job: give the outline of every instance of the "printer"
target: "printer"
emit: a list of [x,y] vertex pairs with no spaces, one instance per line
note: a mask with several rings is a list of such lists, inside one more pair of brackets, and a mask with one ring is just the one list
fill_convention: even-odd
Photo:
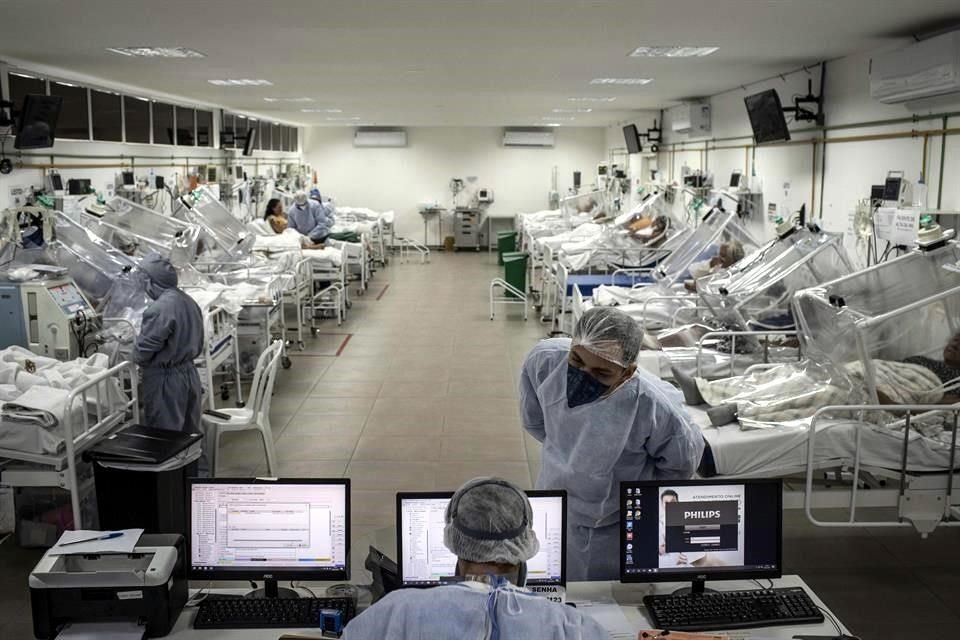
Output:
[[139,539],[132,553],[116,553],[51,555],[48,550],[29,576],[34,634],[36,638],[53,640],[66,624],[81,623],[134,621],[144,626],[145,637],[163,637],[171,631],[188,598],[184,537],[176,534],[143,534]]

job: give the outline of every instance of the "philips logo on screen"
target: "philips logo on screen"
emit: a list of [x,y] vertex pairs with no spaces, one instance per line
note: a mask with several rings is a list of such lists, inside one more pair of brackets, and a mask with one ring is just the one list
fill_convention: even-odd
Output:
[[710,510],[708,511],[684,511],[684,520],[700,520],[719,519],[722,513],[718,510]]

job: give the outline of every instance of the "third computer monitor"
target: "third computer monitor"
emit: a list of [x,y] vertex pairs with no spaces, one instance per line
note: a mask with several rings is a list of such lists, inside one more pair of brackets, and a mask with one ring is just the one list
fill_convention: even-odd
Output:
[[[445,512],[453,492],[410,493],[397,493],[397,534],[398,568],[403,587],[429,587],[442,584],[454,578],[457,559],[444,545]],[[540,548],[538,554],[527,562],[527,585],[566,585],[566,491],[527,491],[533,511],[533,528],[536,533]]]
[[782,536],[782,484],[779,480],[700,481],[621,482],[620,497],[621,514],[620,549],[621,580],[625,582],[690,581],[702,583],[707,580],[776,578],[781,576]]

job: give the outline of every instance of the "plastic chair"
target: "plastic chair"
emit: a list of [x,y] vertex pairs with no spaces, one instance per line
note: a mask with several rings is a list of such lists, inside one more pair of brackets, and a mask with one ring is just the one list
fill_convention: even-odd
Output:
[[275,476],[278,469],[270,419],[270,409],[273,390],[283,351],[283,340],[276,340],[260,354],[256,367],[250,392],[249,403],[245,408],[230,408],[218,409],[218,412],[228,415],[226,419],[204,413],[201,419],[211,476],[216,477],[216,466],[221,434],[227,431],[240,431],[255,430],[259,431],[263,440],[267,463],[268,476]]

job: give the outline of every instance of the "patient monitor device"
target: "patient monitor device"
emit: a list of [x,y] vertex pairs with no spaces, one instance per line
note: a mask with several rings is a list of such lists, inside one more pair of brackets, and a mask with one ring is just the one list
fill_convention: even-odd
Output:
[[118,553],[53,555],[48,551],[30,574],[29,581],[34,633],[37,638],[46,640],[55,638],[66,625],[97,622],[133,622],[143,625],[146,637],[163,637],[171,631],[188,597],[184,538],[176,534],[147,534],[141,536],[132,553]]

